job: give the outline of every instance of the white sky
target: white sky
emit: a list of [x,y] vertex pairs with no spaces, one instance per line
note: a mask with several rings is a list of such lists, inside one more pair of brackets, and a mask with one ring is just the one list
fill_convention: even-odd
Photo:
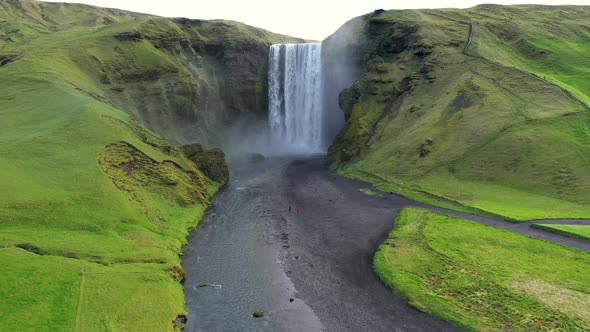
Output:
[[449,0],[445,1],[423,0],[272,0],[119,0],[58,0],[58,2],[67,2],[84,3],[104,7],[116,8],[168,17],[186,17],[196,19],[226,19],[238,21],[275,32],[308,39],[323,40],[349,19],[372,11],[379,8],[388,9],[433,8],[451,7],[460,8],[471,7],[481,3],[514,4],[534,3],[552,5],[562,4],[579,5],[590,5],[590,0],[539,0],[535,1],[517,0]]

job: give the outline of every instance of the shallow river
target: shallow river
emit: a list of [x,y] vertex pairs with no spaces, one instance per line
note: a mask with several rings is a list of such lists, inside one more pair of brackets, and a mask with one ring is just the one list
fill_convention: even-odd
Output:
[[[387,235],[397,210],[384,205],[380,200],[361,194],[353,182],[336,177],[326,171],[322,159],[291,163],[287,160],[272,160],[244,167],[238,172],[233,172],[229,186],[214,198],[212,207],[190,239],[182,262],[186,271],[185,290],[189,318],[185,331],[395,331],[453,330],[448,324],[411,308],[381,283],[371,270],[371,258],[377,246]],[[253,318],[252,313],[258,310],[266,312],[264,318]],[[202,283],[208,283],[207,287],[198,287]]]
[[[185,331],[449,331],[458,329],[443,321],[414,309],[382,283],[372,270],[372,258],[380,243],[385,240],[400,209],[408,205],[425,207],[478,222],[589,251],[590,242],[530,228],[530,222],[517,224],[486,217],[470,215],[429,206],[392,194],[377,198],[360,193],[359,188],[371,188],[367,184],[338,177],[327,170],[321,158],[296,161],[272,160],[250,165],[241,165],[238,172],[234,171],[228,187],[214,198],[213,205],[198,228],[193,233],[185,250],[183,265],[186,271],[185,292],[189,319]],[[251,315],[258,310],[266,312],[264,318],[255,318]],[[563,220],[558,223],[590,223],[590,221]],[[197,287],[202,283],[208,283],[207,287]]]

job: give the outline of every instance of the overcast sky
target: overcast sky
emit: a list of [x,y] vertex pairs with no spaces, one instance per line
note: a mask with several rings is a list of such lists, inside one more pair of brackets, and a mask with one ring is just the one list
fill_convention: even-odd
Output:
[[379,8],[388,9],[431,8],[451,7],[460,8],[472,7],[480,3],[512,4],[533,3],[553,5],[557,4],[590,5],[590,0],[539,0],[535,1],[515,0],[418,0],[266,0],[92,0],[61,0],[57,2],[67,2],[84,3],[99,6],[123,9],[169,17],[185,17],[199,19],[227,19],[239,21],[275,32],[308,39],[322,40],[351,18],[367,13]]

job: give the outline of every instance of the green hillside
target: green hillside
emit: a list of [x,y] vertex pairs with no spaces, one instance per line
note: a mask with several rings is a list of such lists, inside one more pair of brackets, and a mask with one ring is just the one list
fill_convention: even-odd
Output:
[[[238,113],[262,113],[266,108],[265,76],[269,43],[294,40],[234,22],[174,20],[80,5],[51,4],[22,0],[0,0],[0,7],[0,224],[0,264],[4,267],[0,277],[0,330],[14,331],[39,330],[55,331],[66,330],[171,330],[182,326],[185,313],[181,281],[183,276],[179,255],[189,230],[196,225],[209,204],[209,199],[228,178],[222,151],[203,149],[200,145],[179,146],[197,140],[214,142],[218,139],[211,134],[218,125],[231,122]],[[238,53],[248,64],[237,62]]]
[[571,225],[549,224],[534,224],[530,227],[532,227],[560,234],[585,240],[590,241],[590,225]]
[[[223,152],[216,147],[224,138],[220,129],[246,118],[266,116],[269,44],[304,41],[234,22],[171,19],[82,5],[37,2],[29,0],[0,0],[0,227],[0,331],[180,330],[186,318],[181,281],[184,275],[179,256],[189,230],[197,225],[214,194],[229,178]],[[586,59],[590,49],[590,7],[481,6],[466,10],[380,11],[355,20],[331,39],[335,44],[344,39],[354,47],[325,50],[335,63],[352,51],[365,69],[359,80],[339,97],[348,121],[329,152],[331,166],[344,175],[372,181],[383,189],[452,208],[516,219],[590,217],[590,64]]]
[[400,214],[388,239],[379,249],[374,258],[374,269],[384,282],[406,297],[411,305],[422,311],[434,314],[468,331],[584,331],[590,329],[590,317],[587,310],[590,303],[590,279],[586,273],[580,273],[590,266],[590,254],[577,250],[488,226],[423,209],[406,208]]
[[[516,220],[547,218],[590,218],[590,90],[588,53],[590,49],[590,32],[587,27],[590,16],[590,7],[503,6],[483,5],[464,10],[416,10],[376,12],[358,19],[364,22],[362,30],[355,32],[356,39],[365,41],[360,61],[365,70],[359,80],[340,95],[340,104],[347,117],[346,125],[337,138],[329,153],[331,165],[341,174],[370,181],[387,191],[394,191],[428,202],[461,210],[497,215]],[[335,33],[350,34],[350,30]]]

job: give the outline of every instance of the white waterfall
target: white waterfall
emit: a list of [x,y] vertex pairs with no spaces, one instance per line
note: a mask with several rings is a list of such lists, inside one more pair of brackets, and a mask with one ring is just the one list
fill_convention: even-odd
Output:
[[309,43],[305,44],[278,44],[270,46],[269,87],[269,124],[271,131],[272,144],[281,148],[283,153],[323,153],[324,147],[322,130],[323,126],[322,102],[321,51],[321,43]]

